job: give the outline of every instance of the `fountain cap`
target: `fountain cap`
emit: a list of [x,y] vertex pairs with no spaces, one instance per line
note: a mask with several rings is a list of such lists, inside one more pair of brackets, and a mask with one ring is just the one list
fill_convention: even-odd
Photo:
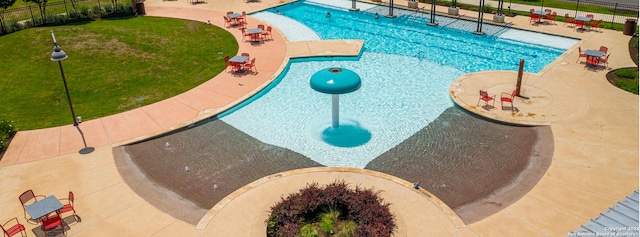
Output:
[[340,68],[332,67],[334,68],[326,68],[319,71],[312,75],[310,82],[310,86],[315,90],[323,93],[330,94],[344,94],[352,92],[358,90],[361,86],[361,80],[359,76],[354,72],[348,69]]

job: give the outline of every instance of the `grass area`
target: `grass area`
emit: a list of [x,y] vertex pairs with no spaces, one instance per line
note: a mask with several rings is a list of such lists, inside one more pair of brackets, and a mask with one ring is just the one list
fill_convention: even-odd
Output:
[[615,74],[618,78],[615,79],[615,85],[624,90],[632,93],[637,94],[639,93],[639,85],[638,72],[637,68],[622,68],[624,69],[619,69],[615,71]]
[[4,93],[0,98],[0,119],[12,120],[19,131],[71,124],[72,120],[58,63],[50,60],[53,49],[50,30],[54,30],[58,44],[70,57],[62,62],[75,112],[85,120],[97,118],[129,110],[166,99],[186,91],[210,79],[225,69],[224,56],[237,54],[238,43],[230,33],[223,29],[204,23],[174,19],[150,17],[133,17],[131,18],[100,20],[83,24],[53,27],[32,28],[0,37],[0,50],[3,56],[0,66],[0,90]]

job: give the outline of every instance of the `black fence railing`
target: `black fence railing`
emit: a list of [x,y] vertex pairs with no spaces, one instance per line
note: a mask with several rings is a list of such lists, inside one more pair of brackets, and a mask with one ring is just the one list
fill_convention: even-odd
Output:
[[125,7],[131,7],[130,2],[126,0],[122,1],[104,0],[64,0],[61,2],[47,3],[43,11],[37,6],[30,6],[6,10],[4,13],[0,9],[0,19],[3,24],[11,24],[16,22],[21,23],[30,22],[34,25],[37,19],[41,19],[49,15],[59,15],[64,14],[71,17],[72,16],[82,14],[96,14],[101,15],[105,13],[109,13],[123,11]]
[[[580,16],[593,15],[593,20],[603,20],[603,26],[609,26],[609,28],[620,28],[618,27],[614,27],[614,24],[622,24],[629,18],[638,19],[638,14],[639,10],[637,6],[625,4],[607,2],[592,0],[564,0],[560,1],[550,0],[539,0],[535,1],[527,1],[526,3],[531,9],[540,10],[550,9],[555,12],[557,12],[557,16],[562,17],[567,16],[575,18],[575,17]],[[514,3],[513,5],[518,5],[519,10],[523,10],[523,4],[518,4]],[[510,0],[507,0],[505,5],[510,6],[512,5]],[[515,6],[510,8],[514,10]]]

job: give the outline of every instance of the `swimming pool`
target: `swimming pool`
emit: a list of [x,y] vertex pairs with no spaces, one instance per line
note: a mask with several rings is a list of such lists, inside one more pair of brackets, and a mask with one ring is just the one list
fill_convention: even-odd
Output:
[[[279,15],[273,9],[253,15],[277,27],[278,22],[293,21],[310,29],[316,34],[308,34],[310,38],[333,39],[365,39],[361,57],[346,60],[292,59],[287,70],[269,90],[242,106],[220,116],[221,120],[265,143],[290,149],[308,157],[323,165],[362,168],[379,155],[392,148],[436,119],[444,111],[453,105],[448,94],[449,84],[455,79],[467,73],[490,70],[517,70],[519,59],[526,59],[525,72],[538,72],[578,41],[571,39],[559,38],[555,47],[534,42],[551,42],[545,38],[551,36],[526,32],[513,32],[507,28],[494,35],[476,35],[451,28],[426,26],[417,16],[402,16],[395,18],[375,17],[369,12],[350,12],[345,9],[321,6],[304,2],[298,2],[277,8]],[[322,131],[331,126],[331,96],[317,92],[310,88],[309,81],[314,73],[327,67],[343,67],[356,72],[362,79],[362,86],[360,90],[341,96],[341,123],[356,127],[371,137],[366,143],[350,147],[336,146],[323,142]],[[527,34],[528,43],[516,39],[522,34]],[[324,17],[329,10],[332,18]]]

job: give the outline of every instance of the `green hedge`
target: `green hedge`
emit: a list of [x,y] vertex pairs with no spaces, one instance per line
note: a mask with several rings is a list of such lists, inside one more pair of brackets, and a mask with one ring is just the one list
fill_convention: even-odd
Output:
[[6,140],[12,136],[16,131],[16,129],[13,124],[13,121],[9,120],[0,120],[0,151],[4,150],[5,148],[5,140]]

